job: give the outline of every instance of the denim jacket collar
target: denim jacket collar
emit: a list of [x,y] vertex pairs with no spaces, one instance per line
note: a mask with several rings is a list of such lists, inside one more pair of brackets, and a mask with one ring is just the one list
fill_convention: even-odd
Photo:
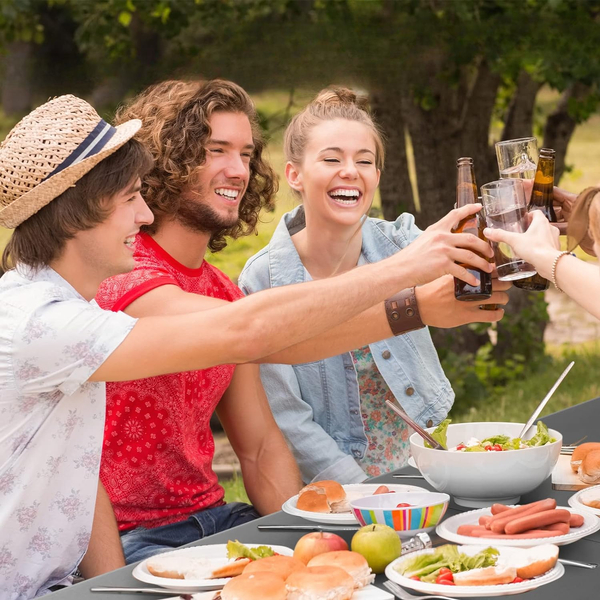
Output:
[[[305,228],[306,224],[305,214],[303,204],[284,215],[277,226],[269,245],[269,267],[271,283],[273,287],[292,284],[307,280],[305,270],[291,236]],[[375,219],[367,218],[362,227],[362,244],[361,253],[367,263],[377,262],[398,252],[402,248],[379,227]]]

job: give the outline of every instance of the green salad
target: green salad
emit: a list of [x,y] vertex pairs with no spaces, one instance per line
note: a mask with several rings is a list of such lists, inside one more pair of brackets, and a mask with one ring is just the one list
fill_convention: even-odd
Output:
[[236,540],[232,541],[230,540],[227,544],[227,556],[229,559],[248,558],[252,560],[256,560],[275,555],[275,552],[268,546],[261,546],[250,548]]
[[[555,442],[556,439],[550,436],[546,425],[541,421],[537,421],[537,432],[530,440],[524,440],[520,438],[511,438],[505,435],[499,435],[490,437],[483,440],[479,440],[475,438],[462,442],[453,448],[448,448],[447,441],[447,429],[452,420],[446,419],[432,432],[432,437],[445,448],[452,451],[469,452],[501,451],[516,450],[540,446]],[[425,442],[425,446],[431,448],[431,445]]]
[[490,547],[472,556],[461,553],[456,545],[447,544],[439,547],[430,553],[425,553],[406,560],[394,567],[401,575],[410,578],[418,578],[424,582],[435,583],[442,569],[448,569],[453,573],[493,566],[497,563],[499,552],[496,548]]

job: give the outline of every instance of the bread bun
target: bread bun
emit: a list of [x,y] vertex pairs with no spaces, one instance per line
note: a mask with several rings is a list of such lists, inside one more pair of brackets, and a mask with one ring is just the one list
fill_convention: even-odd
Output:
[[343,501],[346,497],[346,493],[342,485],[336,481],[330,480],[323,480],[321,481],[313,482],[307,487],[311,487],[320,488],[324,489],[327,496],[327,498],[330,503],[334,503]]
[[342,485],[335,481],[331,480],[323,480],[309,484],[300,490],[296,507],[300,510],[306,510],[312,512],[328,513],[333,512],[344,512],[350,507],[346,505],[346,493]]
[[320,566],[333,566],[341,568],[349,574],[354,580],[354,585],[355,589],[359,589],[373,582],[375,575],[371,573],[371,570],[366,560],[361,554],[351,551],[333,551],[321,554],[314,557],[307,563],[307,567]]
[[587,454],[591,451],[596,450],[600,450],[600,443],[589,442],[580,445],[575,448],[571,457],[571,461],[570,461],[572,470],[577,473],[582,461]]
[[331,507],[327,499],[327,496],[325,492],[322,488],[317,488],[315,489],[306,489],[300,493],[296,505],[297,509],[311,512],[324,513],[331,513]]
[[180,556],[176,557],[170,556],[158,555],[149,559],[146,564],[146,567],[153,576],[175,579],[184,579],[186,569],[190,563]]
[[524,549],[524,555],[521,560],[515,561],[514,565],[517,569],[517,576],[524,579],[528,579],[542,575],[554,567],[558,559],[559,549],[556,545],[550,544],[543,545],[527,549]]
[[247,565],[242,573],[246,575],[259,572],[269,572],[274,573],[280,576],[285,580],[294,572],[305,568],[305,565],[299,560],[290,556],[277,555],[256,560]]
[[285,585],[288,593],[287,600],[330,600],[348,600],[352,597],[354,590],[354,580],[346,571],[338,567],[329,566],[308,567],[303,570],[292,573],[287,580]]
[[600,481],[600,449],[596,450],[591,450],[584,456],[578,469],[579,478],[585,483],[595,483]]
[[454,573],[453,578],[456,586],[468,586],[497,585],[511,583],[517,575],[517,568],[510,566],[494,566],[469,570],[464,572]]
[[244,574],[230,580],[221,591],[221,600],[287,600],[287,594],[285,584],[283,578],[273,573],[261,572],[246,575]]

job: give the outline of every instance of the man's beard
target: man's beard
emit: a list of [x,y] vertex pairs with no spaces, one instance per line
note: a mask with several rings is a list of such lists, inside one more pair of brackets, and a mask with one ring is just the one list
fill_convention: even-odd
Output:
[[213,208],[206,204],[193,200],[182,198],[180,204],[176,217],[179,222],[187,228],[193,231],[212,234],[231,227],[237,223],[239,218],[238,211],[233,214],[226,216],[219,215]]

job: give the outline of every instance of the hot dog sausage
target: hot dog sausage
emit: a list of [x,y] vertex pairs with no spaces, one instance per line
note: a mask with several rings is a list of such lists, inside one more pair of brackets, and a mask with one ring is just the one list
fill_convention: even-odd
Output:
[[526,515],[506,523],[505,529],[505,533],[509,535],[522,533],[532,529],[539,529],[545,526],[560,522],[569,523],[571,516],[570,510],[562,509],[553,509]]
[[510,535],[506,534],[498,534],[488,531],[478,536],[482,538],[501,539],[529,539],[536,538],[555,537],[557,534],[557,532],[553,531],[535,529],[523,533]]
[[479,537],[481,533],[483,533],[487,531],[485,527],[478,525],[462,524],[457,529],[457,534],[462,535],[475,537]]
[[570,530],[569,523],[559,522],[546,526],[542,528],[543,530],[554,531],[556,535],[564,535],[569,533]]
[[571,513],[571,517],[569,521],[570,528],[571,527],[580,527],[584,524],[584,519],[583,515],[576,513]]
[[544,511],[551,510],[556,508],[556,500],[550,498],[514,508],[492,517],[486,527],[496,533],[508,533],[505,529],[508,523],[518,518],[539,513]]
[[491,517],[492,516],[487,515],[483,515],[479,517],[479,525],[484,526],[486,526],[489,521],[490,521]]
[[504,512],[510,509],[511,508],[507,506],[502,504],[493,504],[491,507],[491,514],[494,515]]

